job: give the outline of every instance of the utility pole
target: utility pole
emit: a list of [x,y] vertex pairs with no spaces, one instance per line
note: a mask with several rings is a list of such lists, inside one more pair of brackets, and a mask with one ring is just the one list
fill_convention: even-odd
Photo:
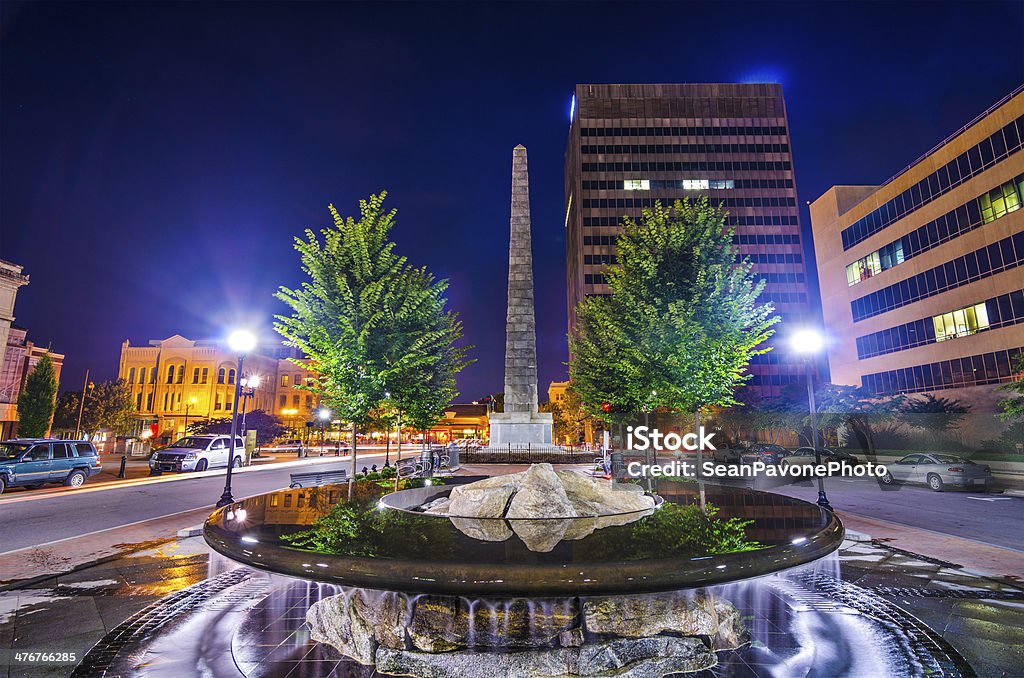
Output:
[[80,401],[80,407],[77,419],[75,435],[74,438],[79,439],[81,423],[84,407],[84,402],[88,388],[89,380],[89,370],[87,367],[83,389]]

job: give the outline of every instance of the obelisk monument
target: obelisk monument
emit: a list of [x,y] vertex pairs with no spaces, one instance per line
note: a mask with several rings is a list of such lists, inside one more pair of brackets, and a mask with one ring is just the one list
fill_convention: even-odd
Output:
[[508,285],[504,387],[504,412],[490,414],[490,442],[491,446],[518,445],[552,445],[553,414],[538,412],[538,388],[535,319],[527,149],[518,144],[513,151]]

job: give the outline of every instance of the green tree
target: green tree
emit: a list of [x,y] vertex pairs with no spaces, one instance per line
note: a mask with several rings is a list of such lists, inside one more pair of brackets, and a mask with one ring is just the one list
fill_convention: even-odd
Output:
[[1024,353],[1017,356],[1014,369],[1017,374],[1016,379],[998,387],[998,389],[1011,395],[998,403],[1002,411],[998,416],[1004,421],[1011,422],[1018,420],[1024,420]]
[[818,424],[823,429],[837,429],[845,427],[861,438],[866,446],[869,457],[873,460],[876,451],[875,436],[880,427],[893,427],[899,425],[903,409],[906,405],[906,396],[879,396],[870,392],[863,387],[829,384],[825,384],[815,393],[815,402],[818,415]]
[[942,397],[937,397],[931,394],[924,394],[920,396],[907,398],[901,405],[900,410],[906,423],[913,427],[925,429],[931,433],[942,433],[958,428],[969,411],[970,407],[962,404],[959,400]]
[[[296,289],[282,287],[276,296],[291,308],[291,316],[276,315],[275,329],[285,337],[285,344],[299,349],[309,360],[314,377],[312,385],[298,387],[313,392],[342,419],[352,423],[353,433],[368,423],[372,411],[388,398],[414,426],[416,421],[426,422],[430,416],[440,417],[444,408],[456,394],[454,375],[467,364],[466,348],[454,346],[463,333],[456,314],[446,310],[447,280],[437,280],[424,268],[416,268],[395,252],[395,244],[388,239],[397,211],[384,209],[385,192],[360,202],[360,218],[343,218],[331,204],[332,226],[315,233],[309,229],[295,243],[307,279]],[[355,476],[357,449],[353,444],[351,476]]]
[[[136,421],[130,386],[121,379],[112,381],[90,382],[87,389],[84,404],[82,402],[82,391],[69,391],[58,395],[53,427],[72,434],[77,430],[90,436],[100,430],[109,430],[118,435],[128,435],[134,432]],[[81,410],[81,423],[79,428],[79,414]]]
[[48,354],[44,354],[29,374],[19,395],[17,404],[18,416],[18,434],[23,437],[44,437],[49,430],[55,407],[55,398],[57,390],[57,382],[52,362]]
[[636,221],[624,217],[616,262],[605,273],[612,295],[588,297],[577,307],[577,329],[570,337],[571,354],[570,378],[589,412],[602,417],[601,404],[608,401],[616,411],[647,412],[659,407],[690,413],[709,406],[728,406],[736,403],[735,390],[751,377],[745,371],[751,358],[768,350],[764,345],[779,320],[770,304],[757,302],[764,286],[732,241],[733,231],[726,223],[726,214],[703,197],[694,202],[684,200],[665,207],[658,201]]

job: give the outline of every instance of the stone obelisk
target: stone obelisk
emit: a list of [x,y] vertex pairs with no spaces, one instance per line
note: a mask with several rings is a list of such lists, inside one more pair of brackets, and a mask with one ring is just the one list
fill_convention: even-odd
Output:
[[490,415],[490,442],[491,446],[516,445],[552,445],[553,420],[551,413],[538,413],[538,398],[536,337],[527,151],[523,145],[517,145],[513,151],[508,285],[504,387],[504,412]]

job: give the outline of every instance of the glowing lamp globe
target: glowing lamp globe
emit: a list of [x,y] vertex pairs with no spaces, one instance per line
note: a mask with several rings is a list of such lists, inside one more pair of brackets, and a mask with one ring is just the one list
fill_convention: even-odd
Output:
[[256,346],[257,341],[255,335],[247,330],[235,330],[228,336],[227,341],[229,348],[233,351],[240,354],[251,352]]
[[824,340],[821,334],[815,330],[811,329],[804,329],[798,331],[792,335],[790,342],[792,349],[798,353],[809,355],[820,353],[824,345]]

